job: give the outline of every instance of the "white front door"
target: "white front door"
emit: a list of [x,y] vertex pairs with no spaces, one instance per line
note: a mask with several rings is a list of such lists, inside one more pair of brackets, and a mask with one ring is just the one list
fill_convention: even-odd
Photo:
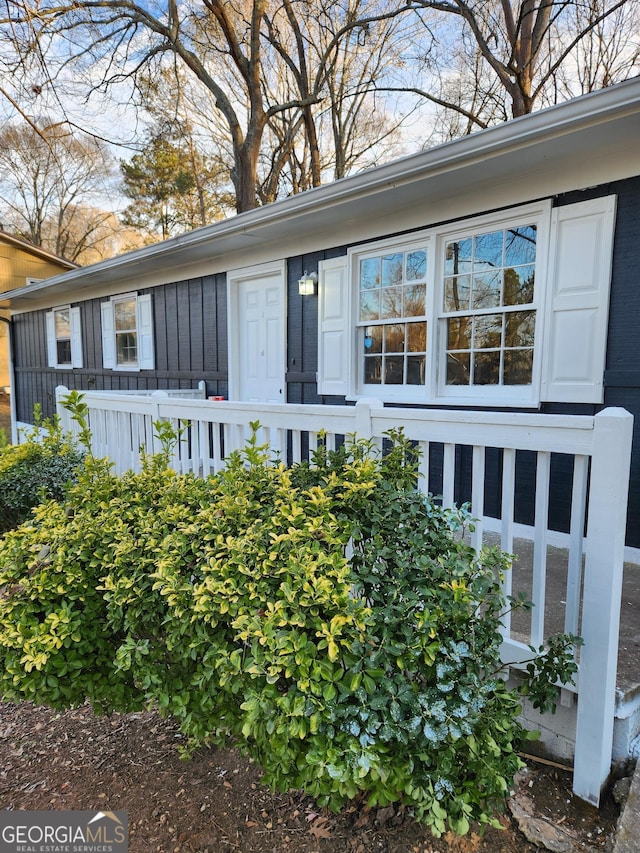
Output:
[[283,276],[277,274],[240,280],[238,284],[238,356],[239,400],[254,402],[285,402],[284,374],[285,368],[284,301],[284,289]]

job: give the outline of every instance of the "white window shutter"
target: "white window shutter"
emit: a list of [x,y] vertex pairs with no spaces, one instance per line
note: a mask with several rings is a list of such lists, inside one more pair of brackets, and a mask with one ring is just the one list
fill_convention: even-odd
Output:
[[74,307],[70,309],[70,323],[71,345],[71,360],[73,368],[83,368],[83,362],[82,338],[81,329],[80,307]]
[[139,296],[137,301],[138,311],[138,365],[140,369],[153,370],[155,366],[153,316],[151,295],[147,295]]
[[52,311],[46,313],[46,330],[47,362],[49,367],[57,367],[57,350],[55,328],[55,321],[54,312]]
[[114,369],[116,365],[115,342],[114,315],[112,302],[108,301],[101,303],[101,329],[102,333],[103,367],[106,369]]
[[609,300],[616,200],[615,195],[556,208],[552,212],[545,334],[541,391],[541,400],[553,402],[601,403],[603,399],[603,385],[606,350]]
[[319,268],[318,311],[318,393],[322,395],[345,395],[349,393],[349,384],[351,340],[347,257],[341,257],[320,262]]

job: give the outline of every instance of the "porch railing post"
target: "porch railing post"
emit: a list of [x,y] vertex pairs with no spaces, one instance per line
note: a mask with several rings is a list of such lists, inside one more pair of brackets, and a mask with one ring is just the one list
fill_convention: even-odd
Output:
[[[369,399],[360,400],[355,404],[354,431],[359,439],[369,440],[374,438],[373,417],[375,411],[385,408],[383,402],[374,398]],[[381,440],[379,436],[376,439],[376,444],[381,445]]]
[[581,633],[584,641],[580,657],[579,682],[573,790],[581,798],[597,806],[611,765],[620,613],[633,417],[621,408],[608,408],[595,417],[590,481]]
[[69,394],[69,390],[66,386],[60,385],[55,387],[55,398],[56,414],[59,419],[62,428],[64,432],[76,433],[73,429],[73,424],[70,413],[63,405],[63,399]]

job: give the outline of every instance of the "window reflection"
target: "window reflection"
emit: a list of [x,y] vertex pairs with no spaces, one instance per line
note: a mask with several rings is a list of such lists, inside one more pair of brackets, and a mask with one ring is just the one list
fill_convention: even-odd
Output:
[[524,385],[532,383],[534,333],[536,310],[516,310],[533,304],[534,298],[537,227],[533,224],[466,236],[445,245],[445,273],[443,293],[443,311],[460,316],[446,318],[446,337],[447,355],[446,384],[451,385]]
[[365,384],[407,385],[425,385],[427,325],[424,319],[426,311],[427,248],[414,248],[407,251],[398,251],[359,260],[359,318],[363,343],[363,380]]

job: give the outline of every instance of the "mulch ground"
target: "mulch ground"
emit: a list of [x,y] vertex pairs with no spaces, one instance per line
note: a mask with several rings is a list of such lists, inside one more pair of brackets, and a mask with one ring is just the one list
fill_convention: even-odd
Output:
[[[202,749],[186,762],[179,756],[180,735],[174,725],[151,712],[96,717],[88,706],[62,713],[30,704],[0,703],[0,807],[4,809],[127,811],[129,824],[129,850],[133,853],[359,853],[477,853],[533,853],[540,848],[526,841],[508,812],[502,816],[503,831],[489,829],[483,837],[473,833],[461,839],[450,836],[436,840],[402,808],[369,809],[356,800],[339,814],[326,813],[301,793],[274,794],[261,784],[259,769],[235,749]],[[611,851],[617,813],[610,802],[599,812],[572,796],[570,773],[531,761],[519,783],[542,823],[567,829],[575,842],[574,850]]]

